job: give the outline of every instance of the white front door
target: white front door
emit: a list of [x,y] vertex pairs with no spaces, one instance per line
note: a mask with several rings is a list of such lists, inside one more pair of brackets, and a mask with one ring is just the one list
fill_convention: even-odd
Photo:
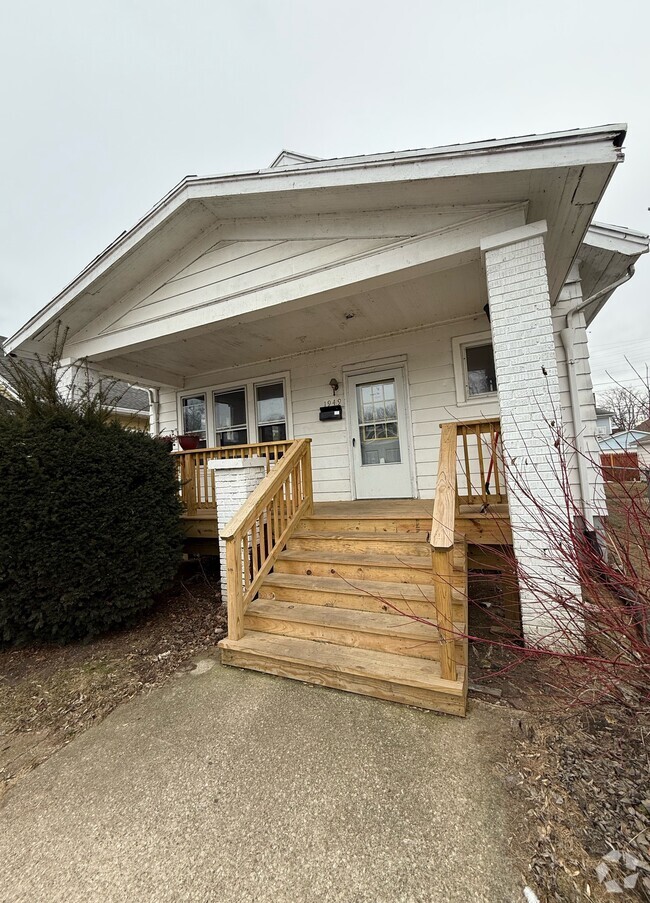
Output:
[[348,399],[349,421],[355,482],[355,496],[359,499],[394,498],[412,498],[413,493],[408,442],[408,426],[406,416],[404,373],[401,368],[379,372],[355,375],[348,378]]

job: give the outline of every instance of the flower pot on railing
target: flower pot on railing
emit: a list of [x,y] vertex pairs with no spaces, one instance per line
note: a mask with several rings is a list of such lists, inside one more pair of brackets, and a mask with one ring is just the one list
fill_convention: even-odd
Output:
[[199,447],[199,439],[197,436],[189,435],[179,435],[178,440],[179,444],[182,450],[186,451],[195,450]]

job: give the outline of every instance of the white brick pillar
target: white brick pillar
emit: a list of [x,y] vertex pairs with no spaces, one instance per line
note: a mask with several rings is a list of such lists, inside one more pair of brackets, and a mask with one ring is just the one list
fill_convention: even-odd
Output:
[[238,511],[266,475],[266,457],[250,457],[208,461],[208,468],[215,472],[215,495],[217,510],[221,572],[220,578],[222,602],[227,602],[227,578],[225,548],[225,541],[221,539],[222,530]]
[[[535,504],[542,506],[557,525],[553,532],[560,532],[564,548],[568,547],[569,525],[564,494],[560,482],[559,457],[551,424],[561,417],[560,390],[553,330],[544,244],[547,223],[540,222],[482,239],[481,246],[485,268],[499,400],[503,447],[506,460],[506,480],[514,549],[520,575],[520,593],[524,636],[530,643],[541,642],[548,646],[562,646],[569,633],[572,645],[581,645],[584,623],[558,601],[558,597],[567,599],[570,607],[581,604],[581,593],[576,574],[557,550],[557,535],[553,542],[537,518]],[[534,495],[535,503],[527,497],[527,491]]]

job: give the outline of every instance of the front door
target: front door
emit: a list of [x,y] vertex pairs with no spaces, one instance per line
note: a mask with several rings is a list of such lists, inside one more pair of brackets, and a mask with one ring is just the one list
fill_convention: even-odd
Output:
[[413,492],[407,436],[404,372],[401,368],[387,371],[356,375],[348,378],[348,403],[356,493],[357,499],[396,498],[412,498]]

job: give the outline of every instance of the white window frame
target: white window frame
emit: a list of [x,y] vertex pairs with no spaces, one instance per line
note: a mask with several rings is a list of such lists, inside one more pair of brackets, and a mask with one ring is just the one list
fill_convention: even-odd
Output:
[[185,434],[185,428],[183,414],[183,400],[187,398],[194,398],[203,395],[205,399],[206,409],[206,446],[207,448],[210,435],[208,413],[209,397],[203,388],[190,392],[185,392],[179,396],[178,403],[177,419],[178,429],[178,434],[181,435]]
[[489,402],[498,402],[498,391],[470,395],[466,352],[467,348],[493,344],[491,332],[489,330],[482,332],[459,336],[452,338],[453,364],[457,405],[463,407]]
[[204,394],[206,398],[207,436],[207,448],[217,447],[216,426],[214,408],[214,394],[231,390],[244,388],[246,395],[247,426],[248,434],[248,444],[258,444],[258,430],[256,404],[256,388],[260,386],[269,385],[282,382],[284,387],[287,441],[293,440],[292,398],[291,394],[290,375],[288,371],[278,373],[194,388],[177,393],[177,423],[182,427],[182,406],[183,398]]

